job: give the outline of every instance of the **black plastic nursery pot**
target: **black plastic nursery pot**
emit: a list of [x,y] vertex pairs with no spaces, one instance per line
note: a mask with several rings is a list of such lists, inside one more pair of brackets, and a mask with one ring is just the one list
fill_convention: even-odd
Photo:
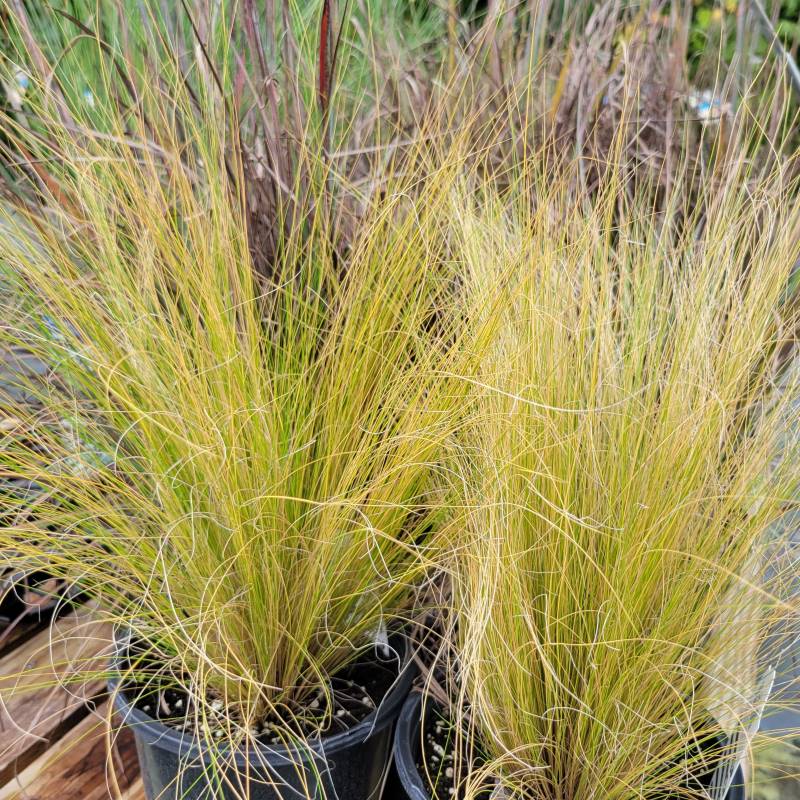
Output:
[[47,620],[57,611],[68,608],[74,602],[80,598],[80,590],[74,586],[69,586],[52,578],[48,573],[42,571],[26,572],[13,570],[0,575],[0,623],[7,624],[24,617],[40,620]]
[[397,678],[376,709],[360,722],[347,730],[314,740],[302,749],[259,743],[251,749],[224,754],[225,766],[212,769],[209,748],[193,736],[160,722],[138,708],[120,686],[119,677],[109,681],[117,713],[134,735],[147,800],[238,800],[243,797],[253,800],[379,800],[391,756],[395,723],[409,692],[416,670],[405,638],[401,636],[402,650]]
[[[409,695],[402,709],[396,726],[393,759],[393,774],[394,782],[389,795],[390,800],[433,800],[431,793],[417,766],[419,756],[422,694],[416,693]],[[741,767],[737,767],[730,789],[725,800],[745,800],[744,779]]]
[[[24,618],[47,620],[57,611],[67,608],[81,597],[80,588],[57,579],[43,569],[29,570],[11,567],[0,572],[0,624],[12,624]],[[0,524],[9,524],[14,514],[7,509],[18,509],[23,518],[32,520],[34,513],[26,510],[40,502],[44,493],[41,487],[28,481],[13,479],[5,479],[0,484]]]

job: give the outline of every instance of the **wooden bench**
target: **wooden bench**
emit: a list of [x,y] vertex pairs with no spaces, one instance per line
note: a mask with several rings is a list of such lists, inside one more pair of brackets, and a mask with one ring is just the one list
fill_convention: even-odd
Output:
[[103,679],[87,683],[81,673],[82,666],[102,669],[110,647],[109,629],[94,618],[91,607],[84,605],[62,614],[56,621],[27,619],[13,627],[0,627],[0,800],[145,800],[132,735],[124,729],[120,732],[111,723],[106,688]]

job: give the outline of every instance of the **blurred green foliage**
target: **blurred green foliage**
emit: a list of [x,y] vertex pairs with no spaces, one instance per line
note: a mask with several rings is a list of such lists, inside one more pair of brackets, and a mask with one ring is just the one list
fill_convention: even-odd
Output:
[[795,738],[785,741],[779,741],[758,752],[755,765],[752,800],[797,800],[800,796],[800,738]]
[[[691,62],[697,62],[710,47],[721,54],[723,59],[729,63],[734,59],[737,43],[737,19],[740,13],[747,13],[749,0],[694,0],[693,16],[689,42],[689,57]],[[775,25],[776,32],[788,50],[795,51],[800,40],[800,0],[781,0],[777,2],[761,1]],[[772,46],[771,36],[756,19],[754,10],[749,9],[750,17],[745,26],[748,35],[754,34],[749,44],[751,53],[757,57],[764,57]]]

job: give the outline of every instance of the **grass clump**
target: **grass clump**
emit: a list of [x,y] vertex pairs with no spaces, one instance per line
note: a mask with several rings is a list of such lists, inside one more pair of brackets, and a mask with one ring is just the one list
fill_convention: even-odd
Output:
[[[270,716],[290,722],[295,710],[409,611],[425,562],[439,443],[451,433],[463,390],[444,367],[456,356],[446,300],[453,280],[452,267],[441,256],[440,220],[451,177],[446,169],[429,175],[420,201],[398,183],[381,202],[368,205],[345,262],[334,255],[323,197],[316,213],[282,239],[272,278],[253,270],[245,202],[230,179],[226,127],[214,116],[183,115],[179,100],[160,94],[146,99],[162,116],[129,117],[114,130],[43,140],[9,123],[8,129],[50,164],[69,205],[44,192],[45,203],[4,203],[0,212],[0,272],[4,293],[0,347],[23,349],[48,366],[46,381],[28,380],[23,394],[38,405],[5,396],[1,476],[30,481],[50,497],[33,519],[17,518],[0,529],[1,557],[79,583],[111,620],[143,642],[167,678],[192,696],[202,725],[211,699],[222,698],[240,726],[230,736],[242,738],[256,722]],[[36,429],[36,450],[18,431]],[[147,682],[133,663],[130,682]]]
[[[625,193],[624,164],[611,169],[602,192],[589,199],[531,172],[517,188],[537,206],[513,199],[459,202],[455,211],[466,268],[465,292],[478,303],[473,318],[492,327],[493,345],[475,380],[476,390],[459,450],[454,507],[466,510],[454,518],[452,569],[451,691],[461,736],[460,759],[483,758],[458,788],[464,797],[477,797],[497,780],[508,796],[540,800],[705,797],[712,772],[724,789],[762,709],[781,642],[774,630],[795,611],[788,570],[775,558],[786,544],[776,525],[796,504],[799,476],[796,436],[798,375],[794,354],[799,308],[792,287],[800,221],[780,171],[755,181],[743,159],[696,205],[679,196],[668,197],[665,213],[655,213],[652,192]],[[487,296],[499,298],[487,317]]]

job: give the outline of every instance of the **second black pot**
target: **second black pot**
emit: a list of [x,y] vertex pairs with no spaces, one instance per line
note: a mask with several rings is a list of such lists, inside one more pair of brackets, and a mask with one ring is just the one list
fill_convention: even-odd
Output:
[[303,751],[280,745],[260,745],[256,748],[227,755],[225,767],[212,769],[208,748],[191,736],[154,719],[136,707],[121,689],[118,678],[109,681],[117,712],[134,733],[147,800],[231,800],[246,797],[251,800],[378,800],[391,754],[394,724],[408,694],[414,675],[413,663],[404,651],[398,677],[377,710],[349,730],[313,741]]
[[[389,794],[390,800],[432,800],[431,794],[417,768],[417,762],[419,753],[422,694],[416,693],[408,697],[400,713],[395,732],[392,773],[394,782]],[[745,800],[744,779],[741,767],[737,767],[730,789],[725,800]]]
[[9,623],[24,617],[44,621],[51,618],[54,612],[71,607],[73,603],[80,599],[80,590],[75,586],[58,585],[54,588],[48,584],[54,583],[50,575],[42,571],[28,573],[21,571],[10,571],[0,576],[0,623]]

